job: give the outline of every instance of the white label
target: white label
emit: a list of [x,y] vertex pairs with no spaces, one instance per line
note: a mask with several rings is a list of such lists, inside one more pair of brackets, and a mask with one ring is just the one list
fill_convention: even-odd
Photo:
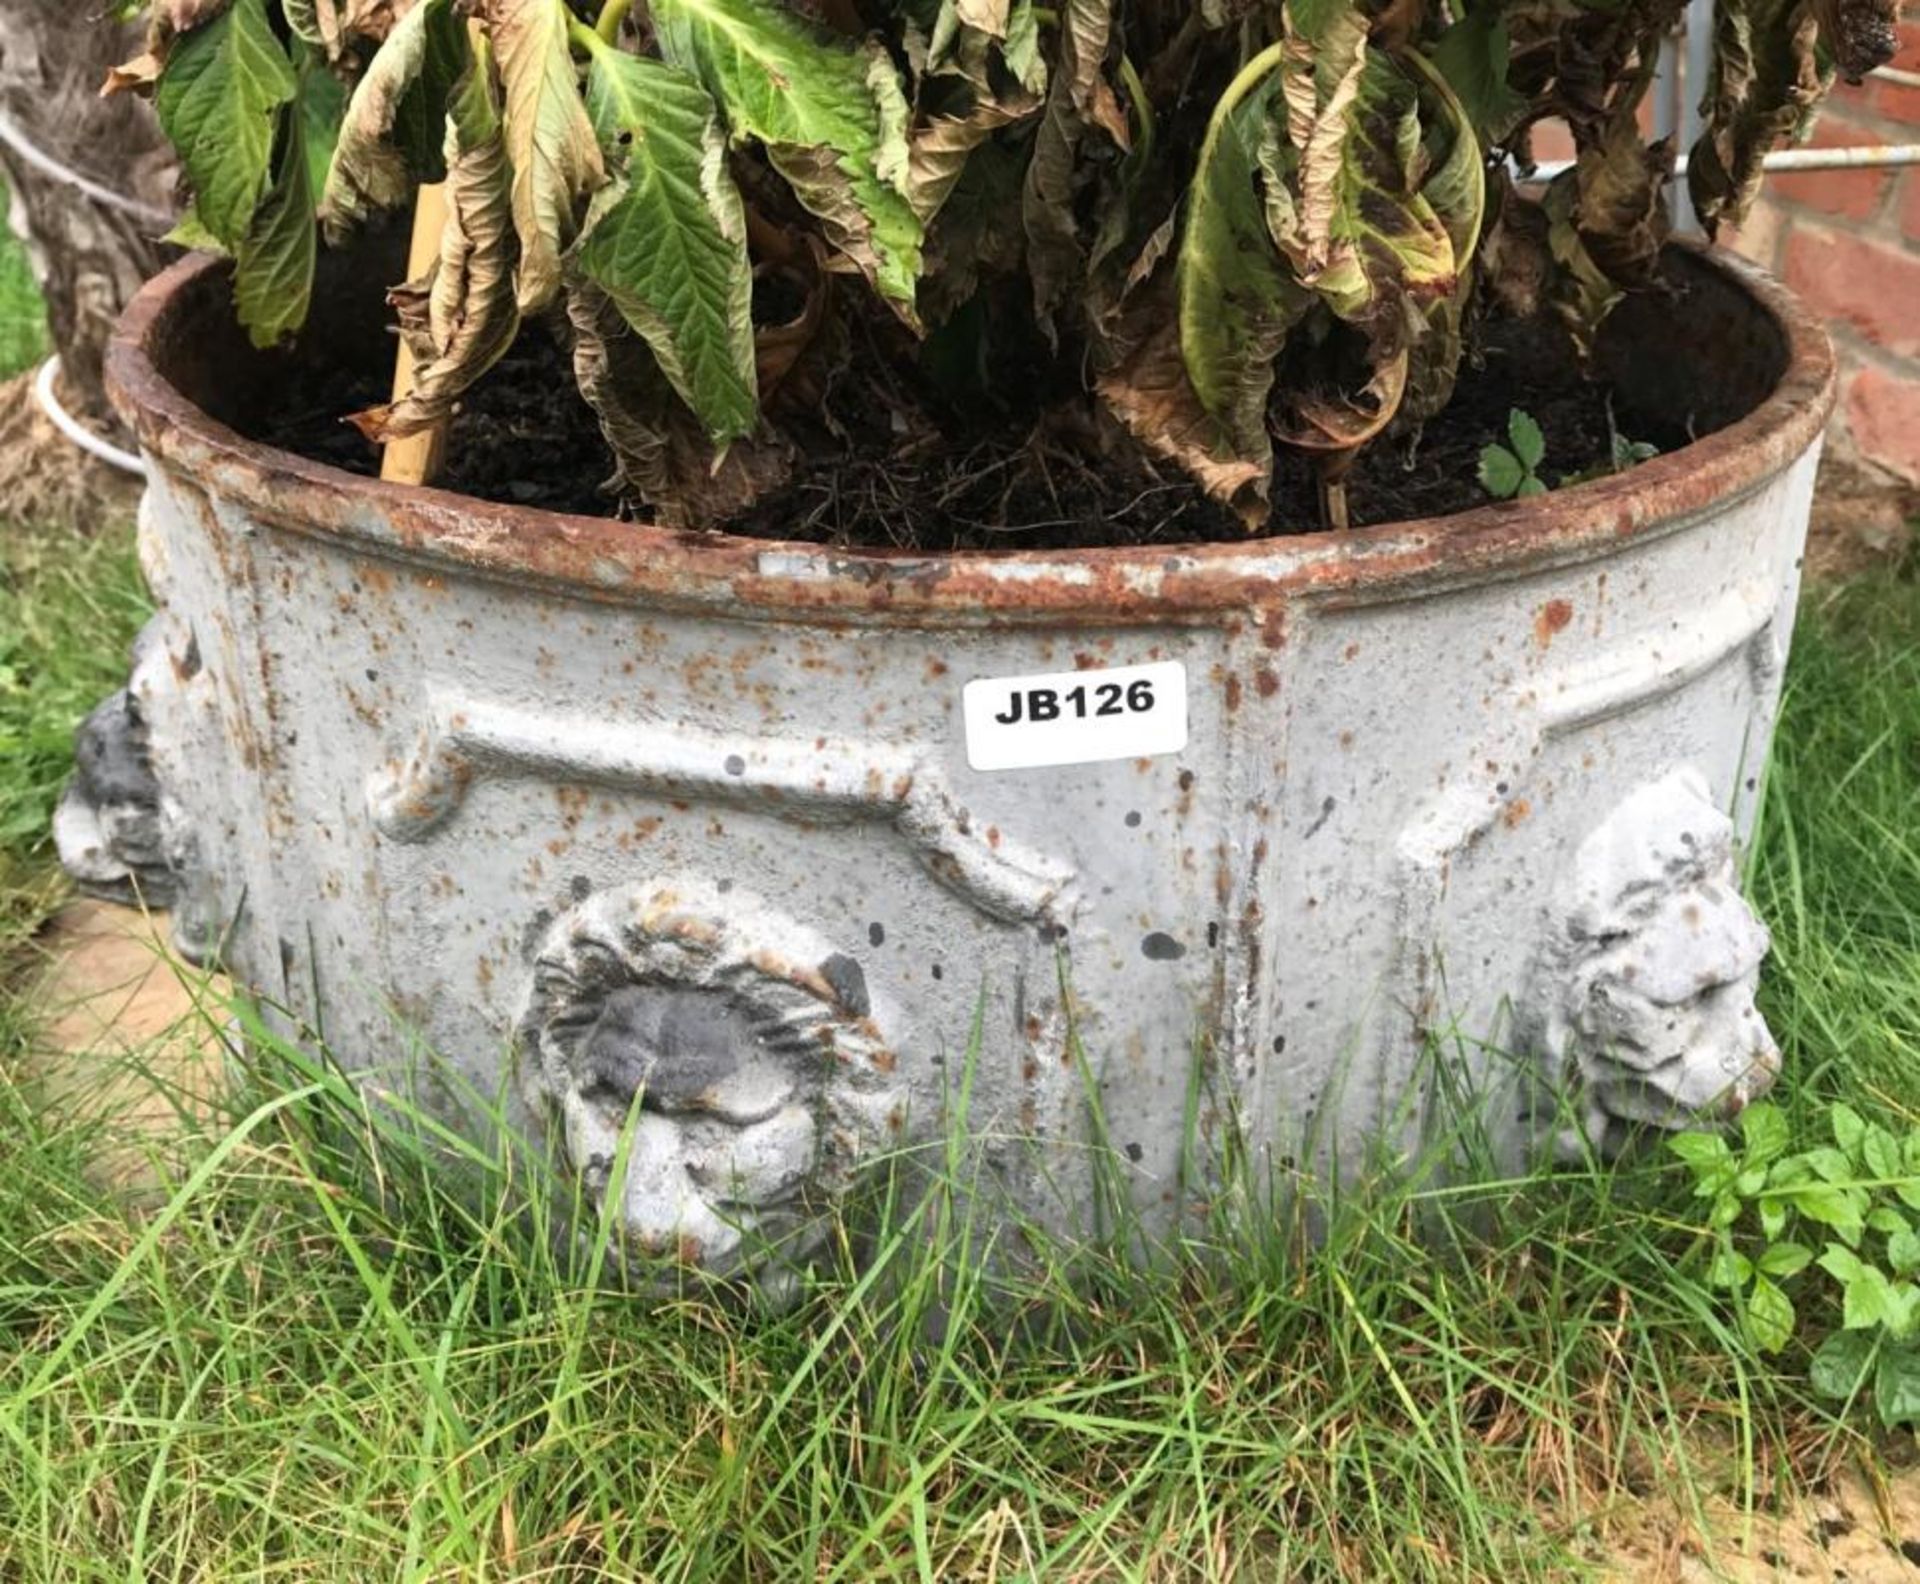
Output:
[[969,765],[979,771],[1068,765],[1178,753],[1186,747],[1188,731],[1186,676],[1183,663],[1172,661],[1122,667],[972,680],[963,689],[963,711]]

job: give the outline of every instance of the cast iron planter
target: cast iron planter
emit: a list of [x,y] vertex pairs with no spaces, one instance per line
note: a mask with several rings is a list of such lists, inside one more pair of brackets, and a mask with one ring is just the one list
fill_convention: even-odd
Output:
[[[943,1132],[977,1008],[983,1015],[967,1133],[989,1180],[1044,1224],[1071,1227],[1092,1193],[1093,1102],[1149,1232],[1204,1198],[1229,1128],[1268,1173],[1312,1140],[1354,1159],[1364,1138],[1407,1149],[1466,1093],[1501,1147],[1613,1145],[1627,1128],[1727,1113],[1767,1083],[1778,1060],[1751,996],[1767,937],[1735,890],[1734,845],[1749,823],[1774,717],[1832,365],[1824,334],[1767,279],[1725,254],[1675,253],[1675,299],[1623,309],[1609,331],[1616,376],[1636,398],[1712,433],[1621,476],[1439,520],[1209,547],[941,556],[853,553],[572,518],[373,482],[246,441],[224,423],[265,373],[231,331],[220,269],[188,261],[149,285],[126,314],[109,375],[152,466],[141,536],[161,610],[112,729],[144,736],[161,801],[138,835],[146,877],[178,885],[181,929],[357,1068],[392,1066],[425,1049],[491,1092],[509,1064],[521,1124],[562,1130],[568,1156],[599,1193],[628,1103],[645,1090],[621,1215],[628,1253],[784,1285],[766,1240],[804,1257],[826,1206],[884,1152]],[[120,878],[111,830],[136,815],[81,781],[63,818],[69,862],[101,883]],[[1095,715],[1111,682],[1128,720],[1071,720],[1079,681]],[[972,766],[1091,753],[1115,757],[1022,769]]]

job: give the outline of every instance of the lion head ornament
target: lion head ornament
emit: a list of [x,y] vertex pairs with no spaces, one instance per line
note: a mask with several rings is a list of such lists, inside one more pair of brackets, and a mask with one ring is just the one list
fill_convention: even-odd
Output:
[[612,1254],[637,1285],[663,1292],[691,1271],[744,1285],[776,1303],[791,1297],[805,1263],[826,1240],[834,1206],[853,1183],[859,1165],[894,1144],[904,1127],[905,1099],[856,962],[746,894],[693,880],[668,880],[591,895],[547,927],[519,1031],[521,1081],[528,1100],[558,1123],[567,1153],[596,1211],[614,1195]]
[[1616,1153],[1634,1133],[1648,1128],[1679,1129],[1729,1119],[1769,1088],[1780,1067],[1777,1048],[1754,1002],[1759,970],[1770,944],[1768,932],[1737,890],[1734,831],[1698,772],[1676,770],[1630,794],[1581,844],[1558,891],[1521,1017],[1522,1046],[1538,1057],[1552,1086],[1572,1101],[1572,1122],[1554,1140],[1558,1154]]

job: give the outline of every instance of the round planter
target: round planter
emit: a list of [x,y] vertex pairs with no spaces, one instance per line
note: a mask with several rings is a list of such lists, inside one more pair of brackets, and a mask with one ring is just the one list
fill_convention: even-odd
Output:
[[[1071,1229],[1091,1199],[1102,1140],[1149,1233],[1205,1199],[1231,1131],[1262,1178],[1311,1150],[1412,1149],[1466,1098],[1498,1148],[1611,1146],[1626,1128],[1728,1113],[1769,1081],[1777,1058],[1751,998],[1767,936],[1736,891],[1734,860],[1765,764],[1833,365],[1823,333],[1774,284],[1726,254],[1676,250],[1673,300],[1625,307],[1608,331],[1617,383],[1708,437],[1615,477],[1439,520],[1195,548],[930,556],[846,552],[562,516],[376,483],[246,441],[225,423],[266,373],[230,328],[222,273],[203,261],[175,266],[138,296],[111,351],[110,378],[151,463],[141,536],[161,610],[62,815],[69,861],[98,883],[126,869],[178,888],[181,929],[357,1069],[436,1062],[484,1094],[508,1087],[525,1127],[554,1128],[597,1194],[634,1094],[643,1092],[620,1215],[629,1251],[777,1284],[769,1241],[804,1255],[825,1206],[882,1153],[950,1131],[964,1068],[972,1074],[964,1134],[987,1176],[1041,1223]],[[158,786],[127,791],[144,754]]]

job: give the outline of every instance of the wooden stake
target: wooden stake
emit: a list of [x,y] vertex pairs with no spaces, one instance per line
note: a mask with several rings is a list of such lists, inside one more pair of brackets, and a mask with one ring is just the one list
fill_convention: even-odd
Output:
[[[424,485],[438,473],[445,450],[445,420],[416,434],[390,441],[383,450],[380,474],[383,480]],[[437,259],[447,211],[443,184],[420,185],[415,204],[406,279],[416,280],[424,276]],[[392,400],[397,404],[411,392],[414,375],[414,358],[405,336],[399,339],[392,389]]]

